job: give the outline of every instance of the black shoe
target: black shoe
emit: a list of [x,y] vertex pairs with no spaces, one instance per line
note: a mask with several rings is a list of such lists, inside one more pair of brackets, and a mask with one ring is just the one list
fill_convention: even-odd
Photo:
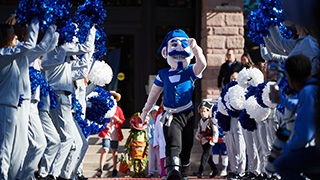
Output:
[[228,176],[227,177],[228,180],[235,180],[242,179],[242,177],[238,174],[233,172],[229,172]]
[[183,179],[181,180],[189,180],[189,176],[185,176],[181,178]]
[[116,177],[118,175],[118,171],[117,170],[113,170],[112,175],[112,177]]
[[267,179],[270,180],[281,180],[281,178],[277,177],[279,176],[273,175],[269,178]]
[[48,176],[44,179],[49,180],[56,180],[56,178],[52,175],[46,175]]
[[264,173],[260,174],[259,174],[256,179],[257,180],[267,180],[268,179],[266,174]]
[[198,172],[194,172],[193,175],[199,177],[197,178],[202,178],[203,177],[203,173]]
[[100,178],[101,178],[102,174],[102,170],[100,169],[99,168],[95,174],[95,177]]
[[227,176],[225,177],[228,178],[235,178],[237,174],[233,172],[229,172]]
[[218,169],[215,169],[209,177],[212,178],[216,177],[219,172]]
[[67,179],[59,176],[57,179],[58,180],[73,180],[71,179]]
[[181,180],[182,178],[180,172],[175,169],[171,170],[168,174],[167,172],[167,180]]
[[250,172],[249,173],[245,175],[242,179],[245,180],[255,180],[257,177],[254,173]]
[[77,179],[80,180],[88,180],[88,178],[87,178],[82,175],[80,176],[78,176]]
[[48,178],[39,176],[35,178],[38,180],[48,180],[46,179]]

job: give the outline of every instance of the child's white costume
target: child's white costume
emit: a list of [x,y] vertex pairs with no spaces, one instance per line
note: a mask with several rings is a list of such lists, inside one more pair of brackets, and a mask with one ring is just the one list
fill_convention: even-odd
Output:
[[[184,31],[180,29],[176,29],[167,34],[158,52],[161,52],[162,56],[166,59],[171,68],[164,69],[160,70],[152,87],[146,103],[141,114],[141,119],[145,121],[146,116],[158,99],[162,91],[164,92],[163,101],[165,114],[161,117],[164,124],[164,132],[166,140],[166,168],[168,177],[166,178],[169,180],[177,180],[181,179],[181,174],[187,179],[187,168],[190,164],[190,152],[194,142],[189,140],[194,138],[193,130],[194,128],[194,116],[192,100],[192,95],[194,87],[194,82],[198,79],[202,77],[202,73],[206,66],[206,61],[201,48],[197,45],[195,40],[188,37]],[[196,63],[192,65],[189,65],[193,56],[192,53],[196,56]]]
[[[27,56],[36,45],[39,27],[38,21],[32,20],[30,26],[28,38],[25,43],[20,43],[12,47],[0,49],[0,96],[0,111],[1,115],[0,122],[1,123],[0,138],[0,179],[17,179],[17,177],[21,162],[23,162],[24,157],[28,147],[28,135],[27,137],[28,125],[29,103],[31,94],[30,85],[29,77],[29,64]],[[24,107],[18,107],[20,94],[24,94],[25,100],[23,101]],[[21,77],[26,76],[28,77]]]
[[[39,115],[38,107],[38,103],[40,100],[40,86],[38,86],[34,93],[31,95],[31,99],[29,117],[29,121],[28,132],[29,146],[20,175],[20,179],[31,179],[47,145],[44,133]],[[38,60],[39,57],[49,51],[53,50],[58,42],[59,34],[54,32],[57,26],[51,25],[46,32],[41,42],[32,50],[32,54],[28,56],[30,66],[37,70],[40,70],[40,66]]]
[[[148,165],[149,176],[152,176],[156,168],[159,175],[160,173],[160,163],[159,150],[158,150],[154,148],[155,136],[154,138],[155,132],[154,134],[155,128],[155,119],[153,118],[151,113],[150,114],[151,119],[150,122],[148,124],[147,129],[147,133],[149,141],[148,144],[149,145],[148,158],[149,158]],[[159,107],[160,106],[155,105],[152,109],[151,112],[153,111],[158,111]]]
[[161,158],[159,159],[167,157],[165,155],[165,140],[163,132],[163,124],[160,120],[162,116],[162,114],[159,114],[157,118],[157,120],[155,124],[154,137],[154,144],[152,145],[157,146],[159,146],[159,156]]
[[[71,159],[67,158],[68,155],[76,138],[81,138],[74,121],[71,110],[71,92],[73,92],[71,72],[73,69],[78,68],[82,66],[86,66],[86,64],[79,61],[70,62],[70,56],[75,55],[87,53],[94,50],[94,43],[95,29],[96,28],[92,27],[89,32],[85,43],[80,45],[80,44],[67,43],[46,54],[43,59],[42,64],[44,70],[45,77],[46,77],[51,88],[54,89],[57,96],[57,107],[52,110],[50,110],[50,114],[60,136],[61,141],[60,148],[58,154],[53,163],[53,170],[52,175],[56,177],[60,176],[68,179],[73,169],[66,168],[71,164]],[[66,56],[61,56],[64,54]]]

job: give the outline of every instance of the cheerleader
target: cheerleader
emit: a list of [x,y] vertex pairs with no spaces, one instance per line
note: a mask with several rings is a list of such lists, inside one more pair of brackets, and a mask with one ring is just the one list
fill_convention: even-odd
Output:
[[29,33],[26,42],[21,43],[17,43],[17,38],[11,25],[5,24],[0,24],[0,56],[0,96],[1,94],[0,103],[0,111],[2,115],[0,119],[2,129],[0,132],[0,158],[0,179],[18,179],[18,173],[20,165],[23,160],[28,147],[28,118],[31,93],[29,75],[29,63],[27,56],[36,45],[39,27],[38,21],[33,19],[29,25]]

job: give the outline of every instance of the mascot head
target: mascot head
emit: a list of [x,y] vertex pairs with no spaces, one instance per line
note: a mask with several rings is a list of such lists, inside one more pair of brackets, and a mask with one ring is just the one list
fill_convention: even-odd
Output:
[[171,31],[167,34],[158,51],[158,53],[161,53],[163,57],[167,60],[167,62],[172,69],[175,70],[181,70],[185,68],[189,65],[191,60],[193,57],[192,51],[189,45],[188,41],[189,37],[188,36],[184,31],[180,29],[176,29],[176,30]]

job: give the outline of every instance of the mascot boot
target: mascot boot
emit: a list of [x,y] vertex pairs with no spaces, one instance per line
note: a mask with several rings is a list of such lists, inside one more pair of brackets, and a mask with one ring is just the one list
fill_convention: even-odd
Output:
[[180,158],[176,156],[172,156],[174,157],[167,157],[165,163],[166,163],[165,167],[167,174],[167,180],[182,180],[182,178],[180,172],[181,163],[180,162]]

